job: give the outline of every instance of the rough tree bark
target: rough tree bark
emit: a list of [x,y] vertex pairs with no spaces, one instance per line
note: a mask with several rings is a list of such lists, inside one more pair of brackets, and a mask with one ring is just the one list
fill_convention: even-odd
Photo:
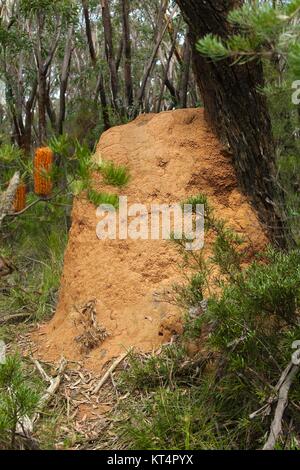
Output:
[[189,82],[190,73],[191,55],[191,50],[188,37],[186,37],[184,45],[182,71],[180,82],[180,107],[183,108],[187,108],[187,98]]
[[164,20],[166,12],[168,6],[168,2],[162,2],[161,10],[159,13],[157,32],[157,37],[152,54],[151,55],[147,64],[146,65],[144,74],[138,94],[137,99],[138,107],[136,110],[136,115],[138,111],[138,108],[142,109],[144,95],[145,95],[146,88],[149,77],[151,74],[157,55],[159,49],[164,36],[167,30],[169,25],[177,11],[177,7],[175,7],[171,14],[168,18],[166,23],[164,25]]
[[105,50],[108,64],[110,72],[111,86],[112,95],[113,101],[113,105],[116,111],[118,110],[118,79],[116,63],[114,52],[112,27],[109,4],[108,0],[101,0],[102,12],[102,18],[103,26],[105,41]]
[[63,133],[63,125],[65,120],[66,108],[66,94],[68,83],[72,53],[72,46],[73,28],[73,24],[69,28],[66,41],[64,57],[60,79],[60,101],[58,123],[58,132],[61,136]]
[[58,14],[56,18],[56,36],[45,58],[45,51],[44,46],[42,43],[44,23],[43,14],[42,10],[39,10],[36,15],[37,25],[37,43],[34,48],[37,69],[38,89],[38,100],[39,120],[38,124],[39,134],[39,144],[41,145],[45,144],[47,135],[47,122],[46,118],[47,104],[47,74],[55,53],[57,49],[61,33],[61,19]]
[[125,59],[124,64],[124,71],[125,89],[126,103],[128,108],[132,107],[133,103],[133,85],[132,81],[131,58],[131,45],[130,30],[129,13],[130,9],[129,4],[129,0],[122,0],[122,11],[123,33],[124,55]]
[[[172,46],[170,50],[168,58],[164,68],[162,83],[159,97],[157,103],[156,107],[156,111],[158,114],[161,110],[161,106],[163,98],[164,90],[165,90],[166,82],[168,82],[168,75],[171,61],[175,51],[177,38],[177,33],[176,35],[173,39]],[[175,104],[174,101],[174,97],[172,94],[173,102],[173,106],[177,105],[176,98],[175,96]]]
[[[98,96],[100,96],[100,100],[102,109],[102,114],[104,126],[104,129],[107,130],[110,128],[110,123],[109,114],[107,106],[107,101],[103,75],[100,68],[96,90],[96,100],[98,100]],[[82,0],[83,10],[85,21],[86,33],[89,49],[91,60],[94,68],[97,69],[97,58],[92,36],[92,33],[90,20],[88,4],[87,0]]]
[[225,39],[232,33],[232,27],[226,19],[230,10],[241,5],[243,0],[176,0],[190,29],[189,37],[193,52],[193,64],[205,107],[206,119],[218,136],[230,146],[241,187],[252,201],[257,210],[262,222],[268,230],[273,241],[282,248],[287,245],[288,232],[283,206],[283,196],[276,182],[275,163],[275,149],[267,105],[265,97],[258,91],[258,87],[264,85],[263,70],[261,63],[252,61],[244,65],[235,65],[229,60],[214,62],[200,55],[196,50],[195,45],[199,39],[207,34],[211,33]]

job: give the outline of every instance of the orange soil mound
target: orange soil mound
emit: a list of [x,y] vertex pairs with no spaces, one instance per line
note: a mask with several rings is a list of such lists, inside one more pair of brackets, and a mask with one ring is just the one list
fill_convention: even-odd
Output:
[[[62,354],[69,359],[82,360],[87,368],[98,370],[108,361],[117,356],[131,346],[146,352],[158,347],[161,343],[169,341],[173,333],[180,328],[181,313],[175,306],[155,301],[155,294],[163,291],[182,278],[179,266],[181,259],[176,247],[169,241],[100,241],[96,235],[97,220],[95,207],[82,197],[74,201],[72,228],[66,253],[58,307],[54,318],[47,324],[41,326],[35,337],[39,349],[38,354],[48,360],[57,360]],[[128,196],[128,202],[155,203],[176,203],[185,200],[187,196],[204,193],[208,196],[218,215],[228,220],[230,225],[249,239],[256,251],[262,249],[267,240],[251,207],[239,190],[230,158],[223,151],[218,141],[205,124],[203,110],[188,109],[162,113],[157,115],[145,115],[126,125],[113,128],[102,135],[95,158],[113,161],[128,166],[131,174],[130,184],[122,190],[105,187],[100,176],[95,176],[95,188]],[[78,325],[78,311],[85,304],[95,298],[97,322],[111,334],[102,344],[89,352],[83,353],[76,338],[80,333]]]

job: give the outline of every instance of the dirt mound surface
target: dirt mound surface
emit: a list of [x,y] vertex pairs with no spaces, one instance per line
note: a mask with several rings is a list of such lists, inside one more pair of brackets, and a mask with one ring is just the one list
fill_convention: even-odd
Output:
[[[39,355],[48,360],[56,360],[62,355],[71,360],[81,360],[87,368],[100,371],[103,365],[132,346],[143,351],[150,351],[169,341],[173,334],[181,330],[181,313],[178,308],[167,303],[157,303],[157,294],[163,291],[182,279],[179,265],[182,260],[175,246],[168,241],[99,240],[96,235],[97,220],[95,207],[83,197],[74,200],[73,221],[66,253],[58,306],[54,317],[48,324],[42,325],[35,335]],[[102,135],[95,157],[128,166],[132,177],[127,187],[121,190],[104,186],[100,176],[95,176],[95,189],[115,192],[128,197],[128,203],[178,203],[193,195],[205,193],[214,207],[217,215],[228,220],[230,225],[249,239],[257,251],[266,244],[267,239],[252,208],[239,190],[231,161],[205,123],[203,110],[188,109],[143,116],[126,125],[113,128]]]

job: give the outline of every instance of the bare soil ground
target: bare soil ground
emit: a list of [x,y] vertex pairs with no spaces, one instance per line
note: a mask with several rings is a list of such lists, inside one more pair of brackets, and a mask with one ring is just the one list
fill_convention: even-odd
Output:
[[[86,369],[100,373],[103,366],[130,347],[146,352],[159,348],[161,344],[170,341],[173,334],[181,330],[182,316],[180,309],[170,304],[157,302],[157,294],[183,279],[180,268],[181,258],[171,241],[134,241],[130,240],[100,241],[96,235],[97,216],[95,207],[82,196],[74,201],[71,233],[65,257],[64,268],[57,311],[50,322],[41,326],[33,338],[37,346],[37,356],[48,361],[56,361],[63,355],[70,360],[80,360]],[[128,203],[180,203],[189,196],[203,193],[207,195],[218,216],[227,220],[230,226],[245,236],[257,251],[263,248],[267,240],[255,213],[239,189],[231,160],[207,126],[201,109],[189,109],[142,116],[129,124],[111,129],[102,135],[95,157],[128,166],[131,176],[130,184],[121,190],[105,186],[100,175],[95,175],[95,189],[128,196]],[[93,342],[93,329],[90,338],[82,338],[94,320],[99,327],[98,335],[106,332],[96,346],[84,347],[83,340]]]

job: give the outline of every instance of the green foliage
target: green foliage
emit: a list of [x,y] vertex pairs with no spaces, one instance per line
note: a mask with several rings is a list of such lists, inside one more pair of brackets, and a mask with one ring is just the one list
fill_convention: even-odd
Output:
[[118,208],[119,202],[119,197],[116,195],[103,192],[98,192],[92,189],[91,188],[88,192],[88,199],[97,207],[101,205],[110,205],[116,208]]
[[198,41],[197,50],[202,54],[216,60],[221,60],[228,57],[232,57],[238,62],[243,63],[255,58],[266,58],[273,60],[276,55],[283,56],[287,59],[293,59],[299,65],[299,58],[297,55],[297,42],[300,33],[298,23],[293,21],[300,13],[298,1],[285,3],[280,6],[269,2],[263,3],[256,1],[250,4],[246,3],[239,9],[231,11],[228,17],[229,22],[239,29],[239,34],[232,34],[225,42],[215,36],[210,34]]
[[[5,244],[0,250],[0,254],[10,260],[15,268],[9,278],[4,278],[1,285],[0,308],[0,315],[16,314],[21,313],[28,314],[32,320],[39,320],[50,317],[56,304],[64,253],[70,221],[69,214],[71,207],[71,199],[65,196],[61,196],[52,201],[37,204],[20,216],[12,220],[8,220],[7,224],[3,228],[3,235],[7,237]],[[30,194],[28,204],[34,201],[36,197]]]
[[106,184],[119,187],[125,186],[129,181],[130,177],[129,172],[127,167],[123,166],[118,166],[111,162],[103,162],[98,168],[102,175],[105,183]]
[[28,161],[24,156],[24,152],[14,145],[10,144],[2,144],[0,147],[0,182],[4,185],[8,182],[16,171],[19,171],[22,178],[27,180],[32,174],[32,162]]
[[39,394],[36,390],[37,386],[26,373],[23,365],[19,356],[15,355],[13,356],[8,356],[5,363],[0,365],[0,446],[5,449],[9,448],[13,450],[16,446],[16,435],[17,425],[21,423],[21,420],[27,416],[31,417],[36,410],[39,402]]
[[77,10],[76,2],[73,0],[20,0],[20,11],[24,14],[26,18],[31,18],[38,13],[49,14],[55,14],[59,13],[65,15],[70,19],[75,17]]
[[147,400],[137,401],[131,405],[128,415],[129,420],[121,429],[122,435],[127,447],[136,450],[207,450],[222,449],[221,445],[218,444],[213,423],[213,417],[209,415],[208,402],[203,400],[203,395],[198,393],[196,388],[191,390],[178,388],[174,390],[159,388],[155,393],[149,396]]
[[214,58],[214,60],[222,60],[227,57],[229,53],[227,48],[226,47],[219,38],[218,38],[211,34],[207,34],[203,39],[199,40],[196,46],[197,50],[202,54]]
[[121,387],[125,389],[128,387],[133,391],[135,388],[148,390],[160,386],[171,386],[174,379],[177,378],[184,381],[184,374],[181,368],[181,363],[185,357],[185,353],[184,349],[173,345],[165,346],[159,356],[151,355],[148,357],[141,357],[139,354],[131,353],[129,357],[130,368],[121,377]]
[[65,159],[69,158],[71,150],[72,142],[68,134],[64,134],[60,136],[54,136],[50,139],[48,144],[54,154],[59,155],[59,156],[64,158]]
[[207,276],[205,271],[195,273],[191,277],[188,284],[186,286],[176,285],[173,288],[175,295],[176,302],[180,305],[189,306],[187,305],[193,306],[199,304],[204,298],[204,291],[207,285]]
[[299,44],[300,34],[300,4],[299,0],[291,0],[283,2],[263,2],[259,1],[245,2],[243,6],[230,12],[228,20],[232,25],[232,33],[225,41],[210,34],[199,41],[197,47],[199,53],[214,60],[229,58],[235,63],[244,64],[251,60],[257,60],[263,64],[265,72],[265,86],[259,90],[267,96],[277,151],[279,174],[279,181],[285,190],[288,218],[295,240],[299,243],[300,225],[299,209],[300,205],[298,174],[299,175],[299,106],[292,103],[293,84],[300,77],[300,48]]
[[[249,266],[242,269],[240,263],[240,246],[238,237],[226,229],[224,222],[216,220],[211,210],[209,230],[214,229],[216,234],[213,249],[214,254],[210,261],[211,267],[224,273],[220,291],[214,291],[212,286],[207,308],[194,318],[187,317],[184,335],[165,354],[151,357],[147,360],[134,358],[123,382],[135,387],[136,393],[120,431],[125,441],[131,448],[154,449],[256,449],[262,447],[266,434],[269,430],[271,417],[263,421],[259,417],[252,421],[248,416],[266,403],[286,366],[291,360],[293,342],[300,338],[299,316],[300,294],[300,250],[296,249],[288,253],[277,251],[270,247]],[[290,430],[290,419],[283,420],[283,437],[278,443],[277,448],[294,448],[300,433],[300,415],[299,410],[300,390],[296,380],[291,390],[287,414],[294,422]],[[190,310],[192,300],[197,308],[202,298],[202,287],[194,283],[197,276],[191,279],[186,288],[192,295],[186,297],[185,307]],[[189,357],[187,346],[190,341],[200,340],[204,351],[210,351],[210,357],[200,351],[194,360]],[[201,285],[207,285],[207,269],[198,272]],[[188,434],[183,425],[186,419],[188,423]],[[188,378],[183,372],[188,363]]]

